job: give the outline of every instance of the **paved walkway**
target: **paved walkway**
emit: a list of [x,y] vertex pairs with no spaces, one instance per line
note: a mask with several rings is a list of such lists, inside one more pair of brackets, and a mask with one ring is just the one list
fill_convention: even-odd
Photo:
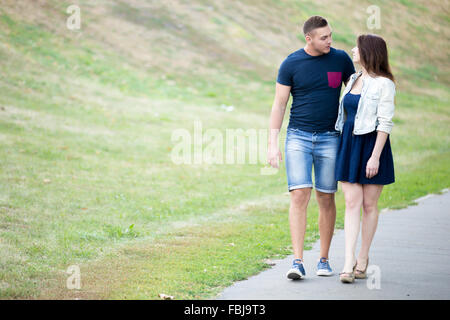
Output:
[[[344,230],[336,230],[330,249],[330,263],[335,275],[328,277],[315,276],[315,270],[320,250],[319,241],[315,243],[312,249],[304,252],[304,260],[306,279],[291,281],[284,276],[292,264],[293,255],[281,260],[275,260],[276,265],[246,280],[238,282],[223,291],[217,299],[273,299],[277,300],[328,299],[341,299],[345,300],[364,299],[450,299],[450,193],[446,190],[443,195],[432,195],[416,200],[419,205],[397,210],[384,211],[380,213],[378,228],[371,246],[369,269],[371,278],[364,280],[357,280],[352,284],[344,284],[339,281],[339,274],[344,264]],[[359,250],[361,235],[358,240],[357,253]]]

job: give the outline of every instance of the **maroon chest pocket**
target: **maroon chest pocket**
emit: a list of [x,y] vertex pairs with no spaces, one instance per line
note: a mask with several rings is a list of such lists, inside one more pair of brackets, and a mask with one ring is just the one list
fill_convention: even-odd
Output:
[[327,72],[328,81],[328,85],[333,88],[336,88],[340,86],[342,79],[342,72]]

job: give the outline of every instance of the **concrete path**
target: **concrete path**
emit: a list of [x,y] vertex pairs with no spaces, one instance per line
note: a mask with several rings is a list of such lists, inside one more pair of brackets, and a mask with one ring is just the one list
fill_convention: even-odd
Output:
[[[304,261],[306,278],[301,280],[288,280],[285,275],[292,263],[293,255],[281,260],[275,260],[276,265],[269,269],[227,288],[219,295],[218,299],[252,299],[296,300],[311,299],[315,300],[334,299],[352,300],[361,299],[450,299],[450,194],[447,189],[443,195],[430,195],[416,200],[418,205],[399,210],[381,211],[378,226],[371,248],[368,279],[358,280],[351,284],[343,284],[338,279],[344,263],[344,230],[336,230],[330,249],[330,264],[335,274],[330,277],[320,277],[315,275],[320,246],[319,241],[315,243],[312,249],[304,252]],[[361,235],[358,240],[357,253],[359,251]]]

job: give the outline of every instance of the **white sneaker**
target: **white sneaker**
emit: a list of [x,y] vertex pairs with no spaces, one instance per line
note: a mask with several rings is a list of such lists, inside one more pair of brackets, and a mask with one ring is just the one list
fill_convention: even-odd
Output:
[[323,257],[319,259],[317,266],[317,270],[316,275],[321,276],[329,276],[333,275],[333,272],[329,264],[329,260],[324,257]]
[[287,273],[286,275],[288,279],[290,279],[295,280],[304,278],[306,274],[304,268],[303,264],[301,259],[295,259],[291,268]]

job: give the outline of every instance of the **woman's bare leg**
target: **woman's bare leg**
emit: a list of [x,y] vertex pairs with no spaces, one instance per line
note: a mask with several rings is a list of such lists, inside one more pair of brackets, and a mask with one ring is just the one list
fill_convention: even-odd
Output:
[[363,201],[363,189],[361,184],[356,183],[342,182],[342,189],[344,193],[345,201],[345,223],[344,227],[345,235],[345,260],[344,267],[342,272],[352,272],[355,261],[355,255],[356,245],[359,233],[360,225],[360,212]]
[[378,208],[378,201],[382,191],[384,185],[366,184],[362,185],[363,191],[363,210],[362,227],[361,234],[362,238],[361,247],[358,256],[358,261],[357,270],[364,270],[366,267],[369,254],[369,250],[375,233],[377,228],[378,222],[379,213]]

